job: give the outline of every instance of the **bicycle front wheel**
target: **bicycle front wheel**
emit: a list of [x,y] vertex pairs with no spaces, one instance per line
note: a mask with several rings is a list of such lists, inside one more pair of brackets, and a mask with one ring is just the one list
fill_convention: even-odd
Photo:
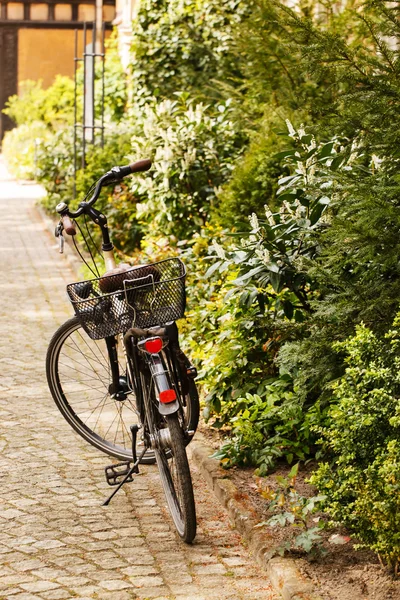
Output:
[[[110,392],[112,380],[109,355],[105,340],[92,340],[82,328],[78,319],[74,317],[64,323],[55,333],[49,345],[46,360],[46,369],[48,384],[55,403],[64,417],[77,433],[99,450],[120,460],[132,460],[132,448],[130,426],[140,422],[137,409],[135,396],[132,390],[125,356],[122,350],[122,340],[118,347],[118,359],[121,385],[128,391],[125,400],[115,400]],[[151,463],[155,462],[154,452],[145,455],[143,462]],[[138,453],[142,449],[139,441]]]
[[191,543],[196,535],[196,515],[192,481],[190,470],[185,448],[185,444],[181,426],[177,413],[165,418],[168,434],[167,440],[165,443],[165,433],[166,429],[162,429],[163,437],[158,440],[158,447],[154,450],[162,484],[171,515],[178,533],[185,543]]

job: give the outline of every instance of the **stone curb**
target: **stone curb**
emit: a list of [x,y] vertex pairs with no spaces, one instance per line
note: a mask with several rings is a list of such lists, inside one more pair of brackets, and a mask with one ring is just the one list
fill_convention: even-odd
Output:
[[[210,457],[214,450],[198,440],[193,440],[188,447],[188,454],[199,469],[202,475],[228,513],[235,527],[246,541],[251,552],[260,566],[266,571],[275,590],[285,600],[322,600],[320,596],[315,594],[313,584],[304,577],[297,568],[294,560],[275,556],[271,556],[271,537],[255,527],[259,523],[240,501],[241,494],[231,480],[229,480],[225,471],[219,466],[219,461]],[[73,271],[78,273],[82,263],[75,255],[68,236],[64,236],[66,241],[64,258],[68,261]],[[52,220],[40,205],[36,203],[35,208],[49,233],[53,236],[56,219]]]
[[218,460],[209,457],[214,452],[212,448],[208,447],[198,440],[194,440],[188,447],[188,454],[214,492],[216,496],[226,509],[235,527],[246,541],[251,552],[257,561],[266,571],[276,592],[285,600],[322,600],[320,596],[315,593],[313,584],[300,573],[293,559],[272,556],[271,545],[271,537],[255,526],[259,523],[240,501],[241,495],[232,481],[228,479],[226,473],[219,465]]

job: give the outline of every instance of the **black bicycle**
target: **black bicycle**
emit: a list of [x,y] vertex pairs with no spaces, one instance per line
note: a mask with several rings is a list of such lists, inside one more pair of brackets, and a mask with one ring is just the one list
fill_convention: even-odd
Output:
[[[68,284],[67,291],[76,315],[64,323],[55,333],[49,344],[46,361],[46,369],[49,388],[57,406],[70,425],[86,440],[100,450],[122,461],[105,468],[108,484],[118,486],[105,503],[106,505],[125,482],[132,481],[141,464],[157,463],[168,506],[178,533],[185,542],[191,543],[196,533],[196,514],[191,476],[185,448],[196,432],[199,416],[199,401],[195,383],[196,370],[180,348],[176,320],[184,316],[185,304],[185,267],[179,258],[172,258],[150,264],[138,265],[116,264],[106,216],[94,207],[103,186],[120,182],[127,175],[148,170],[151,166],[151,160],[142,160],[128,166],[112,168],[94,184],[76,211],[70,211],[66,202],[55,207],[61,218],[54,235],[60,240],[60,253],[64,244],[63,232],[71,235],[78,253],[93,273],[94,279]],[[78,227],[92,257],[93,240],[86,220],[90,220],[102,229],[102,253],[107,271],[101,276],[94,260],[92,268],[77,247],[75,236]],[[73,220],[83,216],[86,229]]]

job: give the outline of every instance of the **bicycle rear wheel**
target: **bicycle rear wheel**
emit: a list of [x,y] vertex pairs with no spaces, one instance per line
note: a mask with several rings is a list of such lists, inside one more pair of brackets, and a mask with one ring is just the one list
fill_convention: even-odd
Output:
[[196,535],[196,513],[192,482],[181,425],[177,413],[165,418],[169,439],[164,448],[159,438],[159,447],[155,449],[155,455],[160,474],[161,481],[171,515],[178,533],[185,543],[191,543]]

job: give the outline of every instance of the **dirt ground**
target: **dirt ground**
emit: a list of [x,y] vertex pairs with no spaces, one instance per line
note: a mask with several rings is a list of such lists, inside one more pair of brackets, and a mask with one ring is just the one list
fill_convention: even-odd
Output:
[[[297,562],[298,568],[314,583],[316,590],[324,600],[400,600],[400,579],[395,580],[382,568],[376,555],[370,551],[353,549],[358,540],[353,539],[339,546],[328,540],[336,534],[346,539],[349,535],[345,530],[328,530],[324,536],[323,553],[312,556],[297,551],[290,554]],[[255,476],[252,468],[234,468],[226,471],[227,477],[233,481],[240,493],[240,499],[260,523],[273,516],[268,510],[269,502],[260,494],[267,488],[276,489],[276,475],[287,476],[290,469],[283,464],[275,474],[262,478]],[[312,496],[316,492],[306,481],[312,469],[311,465],[301,471],[296,479],[296,489],[302,496]],[[277,548],[293,534],[293,529],[277,527],[265,529],[273,538]],[[213,434],[209,429],[201,427],[202,433],[206,438],[208,445],[218,449],[220,443],[217,433]]]

